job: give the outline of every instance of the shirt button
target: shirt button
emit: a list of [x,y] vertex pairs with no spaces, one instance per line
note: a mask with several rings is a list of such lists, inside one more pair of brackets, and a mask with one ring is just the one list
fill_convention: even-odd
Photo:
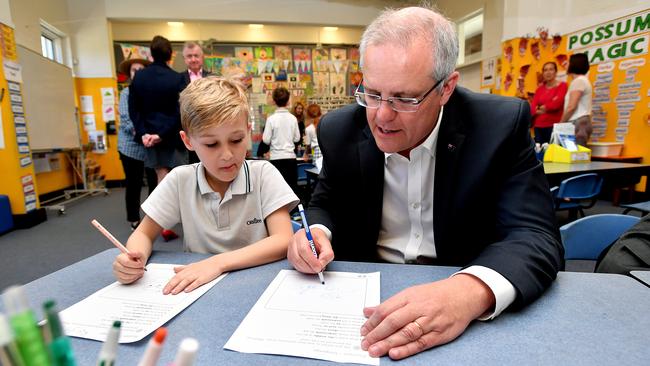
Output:
[[416,239],[419,239],[420,235],[417,233],[415,233],[414,236]]
[[416,202],[417,203],[413,203],[412,206],[413,209],[419,209],[420,205],[420,204]]

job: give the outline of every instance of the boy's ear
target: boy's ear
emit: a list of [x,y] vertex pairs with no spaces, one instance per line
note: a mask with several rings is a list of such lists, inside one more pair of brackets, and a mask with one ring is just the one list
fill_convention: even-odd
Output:
[[194,151],[194,149],[192,146],[189,136],[185,131],[181,130],[179,133],[182,140],[187,149],[191,151]]

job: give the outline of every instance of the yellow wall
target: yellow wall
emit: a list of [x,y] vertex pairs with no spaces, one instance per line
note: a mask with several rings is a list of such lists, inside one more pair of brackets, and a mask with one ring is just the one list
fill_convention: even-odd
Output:
[[[116,78],[75,78],[75,91],[77,104],[80,105],[80,96],[85,95],[89,95],[93,97],[93,107],[97,130],[106,130],[106,124],[103,119],[102,110],[102,100],[100,92],[100,88],[113,88],[116,102],[118,101],[117,86]],[[107,135],[107,154],[88,153],[88,157],[98,163],[101,167],[101,174],[104,175],[106,180],[120,180],[124,179],[124,175],[117,149],[117,135]],[[88,144],[88,136],[82,125],[81,137],[83,144]],[[119,116],[116,111],[116,118]]]
[[[4,148],[0,149],[0,171],[3,177],[0,181],[0,194],[8,196],[13,214],[22,214],[26,213],[25,200],[21,178],[29,175],[34,176],[34,171],[33,164],[29,164],[24,168],[20,166],[20,159],[30,155],[19,154],[17,144],[16,133],[11,109],[8,85],[5,79],[4,72],[0,73],[0,88],[3,88],[4,96],[0,105],[0,112],[2,119],[2,130],[4,138]],[[9,27],[3,26],[1,30],[3,32],[4,42],[3,47],[11,48],[14,56],[15,54],[15,47],[7,45],[13,44],[13,30]],[[0,54],[0,65],[2,64],[4,55],[4,50]],[[36,207],[40,207],[37,196]],[[21,60],[12,59],[12,61],[18,62]],[[38,187],[35,190],[38,196]]]

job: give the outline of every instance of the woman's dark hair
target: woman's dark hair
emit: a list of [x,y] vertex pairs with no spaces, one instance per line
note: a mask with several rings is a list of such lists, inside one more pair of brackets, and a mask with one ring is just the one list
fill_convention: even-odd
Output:
[[583,75],[588,72],[590,67],[588,59],[587,54],[583,53],[577,53],[570,56],[569,61],[569,66],[567,72],[568,73]]
[[154,61],[159,61],[166,62],[170,60],[172,55],[172,47],[170,41],[164,37],[157,35],[152,39],[150,46],[151,52],[152,58],[153,56]]
[[550,61],[545,63],[544,62],[542,69],[542,70],[547,66],[545,65],[549,65],[549,64],[554,66],[554,69],[557,73],[558,67],[557,69],[557,65],[554,61]]

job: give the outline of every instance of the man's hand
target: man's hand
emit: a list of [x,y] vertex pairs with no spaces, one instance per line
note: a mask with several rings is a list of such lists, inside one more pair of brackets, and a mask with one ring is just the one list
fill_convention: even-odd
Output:
[[207,259],[184,266],[180,266],[173,268],[176,274],[167,284],[163,290],[163,295],[171,294],[175,295],[183,291],[187,293],[190,292],[204,284],[209,282],[221,275],[222,273],[221,267],[215,263],[215,256]]
[[289,262],[293,265],[296,270],[305,273],[318,273],[325,269],[326,265],[334,259],[334,253],[332,249],[331,244],[327,236],[322,230],[315,228],[311,232],[318,255],[318,259],[313,254],[303,228],[295,233],[291,242],[288,247],[287,258]]
[[492,291],[479,278],[466,274],[459,274],[450,278],[435,282],[408,288],[395,295],[378,306],[364,309],[364,314],[368,319],[361,329],[361,334],[364,338],[361,344],[362,349],[368,351],[371,357],[378,357],[388,354],[391,359],[402,359],[435,346],[447,343],[458,337],[472,321],[494,307],[495,301]]

